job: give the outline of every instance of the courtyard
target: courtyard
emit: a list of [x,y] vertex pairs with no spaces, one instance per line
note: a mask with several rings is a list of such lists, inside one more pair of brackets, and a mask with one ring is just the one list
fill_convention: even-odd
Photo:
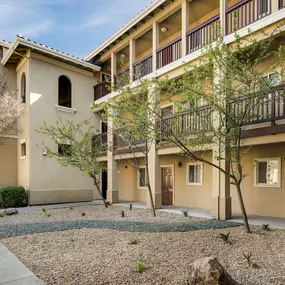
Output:
[[[84,206],[61,209],[48,209],[44,207],[35,211],[20,211],[18,215],[0,218],[0,241],[10,250],[38,277],[46,284],[187,284],[189,264],[200,258],[210,256],[216,256],[224,267],[234,279],[241,284],[284,284],[285,256],[284,242],[285,238],[285,231],[274,229],[267,231],[262,230],[259,226],[252,227],[253,234],[246,234],[242,225],[236,223],[187,217],[181,215],[157,211],[157,217],[153,218],[150,210],[142,209],[131,209],[116,204],[106,209],[101,205],[95,206]],[[226,243],[217,236],[222,233],[230,233],[230,241],[232,245]],[[250,255],[250,260],[258,266],[249,266],[244,255]],[[143,270],[139,274],[137,267],[138,261],[144,266]]]

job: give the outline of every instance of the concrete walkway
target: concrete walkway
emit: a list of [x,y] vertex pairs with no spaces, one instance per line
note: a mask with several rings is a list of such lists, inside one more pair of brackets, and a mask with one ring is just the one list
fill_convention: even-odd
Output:
[[0,242],[0,285],[44,285],[44,283],[40,280],[24,265],[20,261],[15,255],[11,252]]
[[[268,224],[270,228],[283,229],[285,229],[285,219],[279,218],[268,217],[260,216],[248,215],[249,224],[252,225],[257,226],[261,226],[264,224]],[[239,214],[233,214],[233,217],[229,221],[241,223],[243,223],[243,220],[241,215]]]

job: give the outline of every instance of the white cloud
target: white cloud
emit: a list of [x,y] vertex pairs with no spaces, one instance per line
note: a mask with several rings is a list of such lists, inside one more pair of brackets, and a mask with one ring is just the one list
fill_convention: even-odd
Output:
[[27,36],[31,36],[36,37],[53,26],[54,22],[53,17],[53,11],[45,5],[50,4],[55,2],[55,0],[29,0],[25,1],[21,0],[10,0],[8,1],[0,0],[0,38],[5,39],[12,40],[17,33],[23,34]]

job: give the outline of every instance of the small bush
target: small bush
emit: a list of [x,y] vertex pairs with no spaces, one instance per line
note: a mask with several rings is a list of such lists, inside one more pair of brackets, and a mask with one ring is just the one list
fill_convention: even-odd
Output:
[[46,208],[44,206],[42,209],[43,214],[44,213],[46,213]]
[[51,217],[51,214],[50,213],[46,213],[47,218],[48,217]]
[[137,261],[137,271],[138,273],[142,273],[145,269],[145,267],[144,262],[140,261]]
[[134,239],[131,239],[129,243],[130,245],[134,245],[138,244],[138,240]]
[[83,217],[87,215],[83,212],[83,213],[80,214],[83,216]]
[[129,204],[129,209],[132,210],[133,208],[133,204]]
[[3,218],[5,216],[3,212],[0,212],[0,217]]
[[188,210],[183,210],[181,211],[184,216],[184,217],[188,217]]
[[123,210],[121,213],[121,217],[125,218],[123,217],[125,217],[125,212]]
[[220,233],[218,236],[218,238],[222,239],[226,244],[232,245],[232,242],[230,240],[230,232],[226,233],[228,234]]
[[27,196],[26,192],[24,188],[20,186],[1,186],[0,189],[0,205],[1,205],[5,207],[17,207],[25,205],[27,202]]
[[256,268],[256,269],[260,268],[260,266],[254,262],[253,261],[252,257],[252,253],[245,253],[244,252],[243,257],[245,261],[248,265],[250,267]]
[[73,210],[73,207],[72,206],[68,209]]
[[271,231],[271,230],[269,226],[269,224],[263,224],[262,226],[262,230],[267,231]]

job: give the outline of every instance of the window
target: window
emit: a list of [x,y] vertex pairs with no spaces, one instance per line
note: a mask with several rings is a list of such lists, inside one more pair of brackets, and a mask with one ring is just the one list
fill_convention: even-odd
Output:
[[21,158],[27,157],[26,156],[26,142],[22,142],[21,145],[21,151],[20,149],[21,154]]
[[22,103],[26,103],[26,78],[25,73],[23,73],[21,79],[21,101]]
[[71,156],[71,145],[69,144],[58,144],[58,154],[61,156]]
[[258,159],[256,160],[255,169],[255,186],[258,187],[281,187],[281,158],[272,158],[268,159]]
[[71,108],[72,104],[71,103],[72,96],[71,83],[69,79],[65,76],[61,76],[59,77],[58,88],[58,105],[61,106],[69,108]]
[[201,163],[191,163],[187,164],[186,170],[187,172],[186,174],[187,180],[186,184],[191,185],[202,185],[202,180],[203,180],[202,176],[202,172],[203,168]]
[[146,169],[144,168],[139,168],[138,171],[137,176],[138,174],[138,188],[146,188]]

